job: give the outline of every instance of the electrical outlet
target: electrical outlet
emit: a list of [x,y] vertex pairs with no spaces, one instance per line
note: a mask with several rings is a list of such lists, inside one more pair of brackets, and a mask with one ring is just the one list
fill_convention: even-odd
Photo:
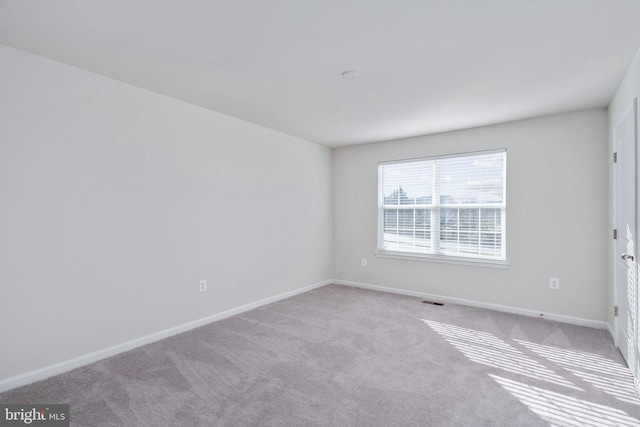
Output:
[[362,267],[367,267],[367,260],[366,258],[362,258],[361,263]]
[[559,282],[559,278],[551,277],[549,279],[549,288],[552,289],[559,289],[560,285]]
[[204,280],[200,280],[199,284],[199,288],[200,292],[203,292],[207,290],[207,281],[203,279]]

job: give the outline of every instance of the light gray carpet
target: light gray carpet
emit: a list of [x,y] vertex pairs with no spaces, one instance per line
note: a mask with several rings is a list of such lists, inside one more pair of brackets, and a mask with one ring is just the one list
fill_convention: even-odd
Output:
[[436,306],[422,303],[421,299],[334,285],[327,286],[107,359],[47,380],[0,394],[1,403],[70,403],[72,425],[95,426],[507,426],[640,426],[640,400],[633,387],[632,377],[606,331],[455,305]]

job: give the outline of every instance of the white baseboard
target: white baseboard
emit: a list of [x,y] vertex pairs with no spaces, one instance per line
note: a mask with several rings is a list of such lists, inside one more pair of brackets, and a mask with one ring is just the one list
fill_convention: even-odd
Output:
[[555,321],[600,329],[607,329],[613,335],[610,325],[606,322],[526,309],[438,295],[343,280],[328,280],[251,303],[142,337],[59,363],[5,379],[0,381],[0,393],[54,376],[136,348],[229,317],[330,284],[335,284],[417,297],[445,303],[456,304],[488,309],[515,314],[539,318],[541,314],[543,318]]
[[615,342],[616,341],[614,333],[614,329],[613,329],[612,325],[610,325],[607,321],[606,326],[606,328],[610,335],[612,340],[613,341]]
[[334,284],[349,286],[404,295],[417,297],[439,302],[469,306],[488,309],[503,312],[539,318],[541,317],[548,320],[600,329],[610,329],[607,322],[569,316],[514,307],[457,298],[400,289],[349,281],[339,280],[332,280]]
[[198,327],[278,301],[333,283],[330,279],[298,289],[254,302],[187,323],[148,335],[110,347],[77,357],[72,359],[19,375],[0,380],[0,393],[54,376],[75,369],[138,347],[164,339],[174,335],[179,334]]

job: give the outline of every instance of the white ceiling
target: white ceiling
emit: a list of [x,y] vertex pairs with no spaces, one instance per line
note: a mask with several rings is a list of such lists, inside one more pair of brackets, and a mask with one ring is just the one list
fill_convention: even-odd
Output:
[[[0,0],[0,44],[11,46],[318,143],[335,147],[454,130],[544,115],[607,106],[640,45],[640,0],[187,0]],[[356,79],[342,79],[341,74],[348,69],[359,73]]]

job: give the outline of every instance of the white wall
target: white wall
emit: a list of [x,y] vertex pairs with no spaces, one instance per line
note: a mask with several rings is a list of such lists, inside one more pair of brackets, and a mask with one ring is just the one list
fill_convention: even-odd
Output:
[[[0,45],[0,380],[64,361],[246,304],[331,279],[331,153],[330,149],[23,52]],[[198,292],[198,279],[208,279],[209,292]]]
[[[367,145],[334,149],[334,279],[469,300],[602,322],[606,319],[605,305],[609,264],[608,185],[607,116],[606,110],[591,110],[468,130]],[[377,221],[377,163],[381,161],[412,158],[498,148],[507,148],[507,255],[510,266],[506,270],[480,267],[382,258],[375,257]],[[550,290],[547,285],[549,276],[560,277],[560,290]],[[368,267],[361,267],[361,258],[368,258]]]
[[[609,128],[609,152],[613,153],[613,134],[614,126],[622,115],[631,104],[635,98],[640,98],[640,51],[638,51],[625,77],[621,83],[617,91],[608,108]],[[614,321],[613,310],[614,305],[613,272],[611,269],[608,276],[612,278],[609,282],[609,286],[607,294],[607,319],[612,329]],[[610,184],[612,187],[613,177],[613,168],[610,162]],[[613,257],[613,242],[611,239],[609,249],[610,253]],[[610,224],[613,224],[612,210],[610,213]],[[610,206],[614,205],[611,197],[610,199]],[[640,181],[638,181],[637,188],[640,189]],[[639,157],[640,155],[640,150],[636,150]],[[637,119],[640,124],[640,114]]]

